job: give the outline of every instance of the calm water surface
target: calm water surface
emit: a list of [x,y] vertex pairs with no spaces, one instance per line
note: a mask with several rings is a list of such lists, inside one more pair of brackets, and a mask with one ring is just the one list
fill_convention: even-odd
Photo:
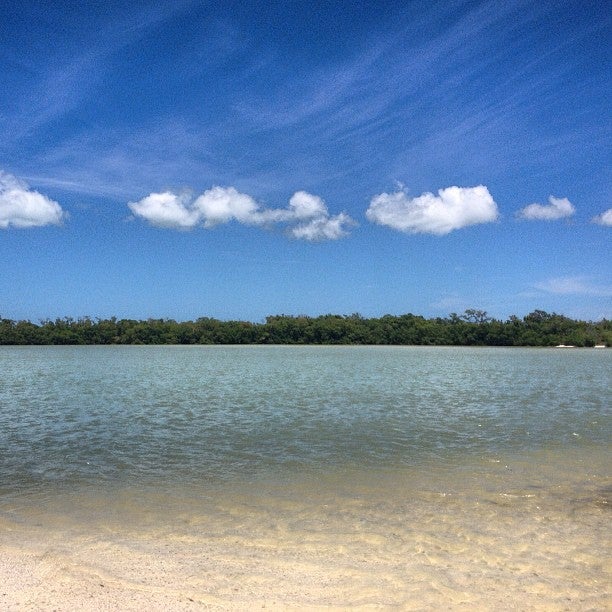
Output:
[[180,481],[189,484],[306,470],[325,471],[354,466],[385,467],[447,464],[506,453],[527,453],[549,449],[605,446],[611,438],[610,405],[612,351],[372,347],[171,347],[26,347],[0,348],[0,442],[3,453],[0,474],[3,491],[124,481],[155,485]]
[[[72,542],[103,529],[105,546],[117,546],[119,534],[129,554],[143,554],[144,542],[165,541],[177,558],[205,547],[222,568],[247,548],[253,553],[253,568],[243,558],[241,582],[251,584],[250,599],[268,600],[256,590],[266,583],[261,574],[270,546],[292,569],[307,561],[311,566],[282,580],[304,585],[326,559],[327,587],[316,581],[300,602],[305,605],[340,605],[370,601],[410,607],[410,601],[454,601],[457,605],[495,607],[504,588],[522,588],[526,596],[560,609],[570,601],[597,610],[609,596],[609,531],[612,350],[594,350],[392,347],[0,347],[0,512],[7,537],[40,528]],[[353,575],[353,587],[342,590],[347,573]],[[109,552],[105,567],[110,572],[114,557]],[[216,589],[223,608],[223,585]]]

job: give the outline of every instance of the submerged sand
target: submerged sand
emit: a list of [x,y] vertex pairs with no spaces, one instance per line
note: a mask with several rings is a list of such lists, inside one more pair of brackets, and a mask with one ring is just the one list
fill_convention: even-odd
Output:
[[82,492],[45,500],[45,505],[5,505],[1,527],[0,606],[3,610],[249,610],[261,608],[291,610],[347,609],[470,610],[606,610],[612,607],[609,527],[610,491],[602,476],[592,469],[557,482],[546,471],[526,474],[527,467],[500,465],[480,474],[471,471],[462,481],[460,469],[434,480],[408,473],[372,475],[370,481],[355,481],[348,475],[333,481],[320,480],[256,486],[181,497],[170,491],[146,495],[126,489],[102,498]]

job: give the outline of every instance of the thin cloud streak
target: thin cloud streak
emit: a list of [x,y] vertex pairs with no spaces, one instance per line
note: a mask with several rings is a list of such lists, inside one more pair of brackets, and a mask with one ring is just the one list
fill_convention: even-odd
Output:
[[[190,176],[202,176],[202,184],[232,184],[247,190],[260,183],[268,191],[286,191],[296,182],[310,186],[321,180],[337,180],[356,173],[356,167],[375,171],[385,179],[401,178],[415,160],[435,168],[441,154],[462,156],[467,145],[480,167],[490,166],[492,142],[478,148],[488,133],[499,134],[522,121],[536,94],[540,104],[550,98],[561,83],[567,69],[549,70],[535,78],[535,71],[546,52],[524,64],[501,85],[487,83],[487,74],[504,45],[483,48],[481,33],[496,27],[501,38],[509,37],[518,23],[546,11],[525,2],[487,2],[468,11],[434,38],[423,41],[417,33],[433,29],[437,22],[453,13],[450,8],[436,8],[388,32],[374,32],[360,53],[333,65],[293,78],[271,79],[265,95],[250,90],[251,85],[271,76],[267,71],[277,60],[269,49],[256,46],[251,40],[239,41],[247,47],[243,54],[266,59],[254,61],[261,68],[218,94],[227,97],[229,112],[205,123],[189,116],[156,117],[157,125],[190,124],[201,134],[202,143],[169,153],[149,146],[134,150],[132,133],[116,139],[111,149],[107,133],[102,139],[80,134],[51,150],[27,159],[37,167],[12,168],[25,176],[52,177],[77,190],[79,185],[100,194],[129,196],[143,191],[145,185],[161,191],[165,186],[152,183],[152,166],[173,165],[165,175],[173,184],[184,184]],[[94,55],[85,53],[65,67],[66,75],[51,72],[47,81],[65,83],[49,96],[43,86],[36,91],[37,100],[65,95],[69,98],[49,107],[50,115],[41,114],[42,124],[65,111],[76,107],[95,83],[87,80],[105,72],[108,54],[145,34],[152,25],[172,14],[171,10],[149,18],[139,31],[133,18],[125,31],[113,32],[108,47],[96,42]],[[510,159],[520,159],[518,145],[508,138],[503,150],[494,150],[499,167]],[[423,107],[433,108],[442,100],[449,113],[430,121],[421,111]],[[345,150],[345,161],[325,163],[326,147],[336,150],[341,142]],[[270,147],[253,144],[252,134],[273,133],[278,140]],[[384,162],[375,155],[363,157],[364,146],[373,151],[389,150]],[[467,101],[463,95],[479,85],[482,80],[487,88]],[[245,170],[242,156],[247,152],[259,161]],[[562,39],[548,54],[557,53],[573,41]],[[405,137],[393,147],[401,125],[407,125]],[[70,145],[81,142],[81,156],[71,154]],[[29,99],[19,116],[27,126]],[[150,126],[140,125],[135,133],[146,133]],[[487,179],[480,172],[471,184]]]
[[[418,22],[411,21],[409,25],[392,33],[386,32],[384,38],[375,39],[367,50],[343,64],[315,73],[304,83],[303,77],[293,82],[284,82],[282,87],[297,95],[275,96],[275,100],[261,99],[257,105],[236,105],[237,110],[241,111],[244,119],[250,121],[254,128],[265,130],[278,129],[299,124],[315,117],[321,131],[327,132],[331,126],[337,130],[344,130],[368,123],[385,113],[396,103],[418,93],[422,95],[424,86],[433,83],[437,77],[437,69],[460,52],[464,53],[466,40],[478,40],[479,33],[485,31],[495,23],[503,22],[521,3],[509,2],[501,6],[497,3],[487,3],[469,12],[436,38],[412,47],[407,60],[406,49],[406,38],[409,34],[429,29],[440,16],[436,13],[421,16]],[[487,64],[490,60],[480,58],[479,65]],[[470,64],[469,70],[473,73],[474,67]]]
[[37,81],[32,84],[31,92],[17,102],[17,111],[11,115],[0,116],[3,137],[0,143],[0,148],[4,148],[33,134],[36,130],[76,109],[101,81],[109,68],[108,63],[111,56],[141,38],[151,29],[186,7],[191,1],[182,0],[166,5],[138,11],[104,27],[89,40],[83,53],[76,55],[71,53],[62,58],[51,58],[46,70],[39,74]]
[[544,292],[559,295],[580,295],[598,297],[608,297],[612,296],[612,287],[593,284],[588,277],[582,276],[567,276],[563,277],[552,278],[545,281],[534,284],[534,288]]

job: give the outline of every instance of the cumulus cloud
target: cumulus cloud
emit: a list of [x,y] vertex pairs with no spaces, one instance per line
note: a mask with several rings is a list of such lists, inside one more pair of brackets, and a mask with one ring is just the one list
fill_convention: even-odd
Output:
[[592,222],[605,226],[612,227],[612,207],[592,219]]
[[454,186],[439,190],[437,195],[427,192],[416,198],[410,198],[404,190],[393,193],[383,193],[373,197],[365,215],[371,222],[390,227],[397,230],[409,233],[424,233],[438,235],[444,235],[450,232],[467,226],[496,221],[499,215],[496,204],[486,186],[463,188]]
[[60,224],[67,215],[58,203],[38,192],[29,189],[28,185],[11,175],[0,171],[0,228],[6,229],[12,226],[18,228],[26,228]]
[[575,208],[567,198],[555,198],[552,194],[549,198],[549,204],[545,205],[534,203],[527,206],[520,210],[517,214],[519,218],[527,220],[555,220],[570,217],[575,213]]
[[325,216],[319,216],[314,218],[306,223],[299,224],[291,229],[290,232],[295,238],[313,241],[335,240],[347,235],[346,227],[353,225],[355,222],[347,215],[342,213],[333,217]]
[[239,192],[234,188],[213,187],[197,198],[193,204],[193,209],[199,213],[205,227],[212,227],[235,220],[241,223],[252,224],[258,224],[262,222],[259,218],[259,206],[251,196]]
[[347,235],[347,228],[356,224],[347,214],[341,213],[335,216],[330,216],[327,207],[321,198],[303,191],[298,191],[291,198],[286,213],[290,221],[299,222],[290,229],[290,233],[294,238],[310,241],[336,240]]
[[135,216],[143,218],[156,227],[179,229],[189,229],[195,226],[199,221],[199,213],[191,206],[188,195],[178,195],[171,192],[165,192],[161,193],[152,193],[138,202],[134,203],[127,203]]
[[297,219],[307,219],[318,218],[328,216],[328,212],[324,201],[319,197],[308,193],[304,191],[297,191],[291,198],[289,202],[289,212]]
[[304,191],[297,191],[291,198],[287,207],[278,209],[261,207],[251,196],[241,193],[232,187],[217,187],[209,189],[195,199],[188,194],[177,195],[171,192],[153,193],[137,202],[127,203],[134,216],[141,218],[158,227],[177,229],[190,229],[200,225],[209,228],[233,221],[247,225],[262,226],[270,226],[276,224],[287,224],[288,233],[295,238],[311,241],[336,240],[346,235],[348,227],[354,224],[353,220],[344,213],[331,217],[323,200],[319,197]]

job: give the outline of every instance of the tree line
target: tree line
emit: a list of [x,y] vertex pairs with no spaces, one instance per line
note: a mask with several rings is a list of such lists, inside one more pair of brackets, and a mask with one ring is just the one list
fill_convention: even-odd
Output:
[[489,317],[485,311],[469,309],[460,315],[453,313],[444,318],[425,318],[415,314],[387,315],[377,318],[365,318],[356,313],[348,316],[329,314],[315,317],[282,315],[270,316],[261,323],[242,321],[224,321],[212,318],[199,318],[194,321],[177,322],[171,319],[150,319],[144,320],[122,319],[61,318],[53,320],[44,320],[37,324],[26,320],[17,321],[0,318],[0,345],[81,345],[144,344],[335,344],[358,345],[444,345],[467,346],[555,346],[560,344],[589,347],[601,344],[612,347],[612,321],[605,319],[598,322],[575,320],[559,314],[536,310],[521,318],[514,315],[503,321]]

